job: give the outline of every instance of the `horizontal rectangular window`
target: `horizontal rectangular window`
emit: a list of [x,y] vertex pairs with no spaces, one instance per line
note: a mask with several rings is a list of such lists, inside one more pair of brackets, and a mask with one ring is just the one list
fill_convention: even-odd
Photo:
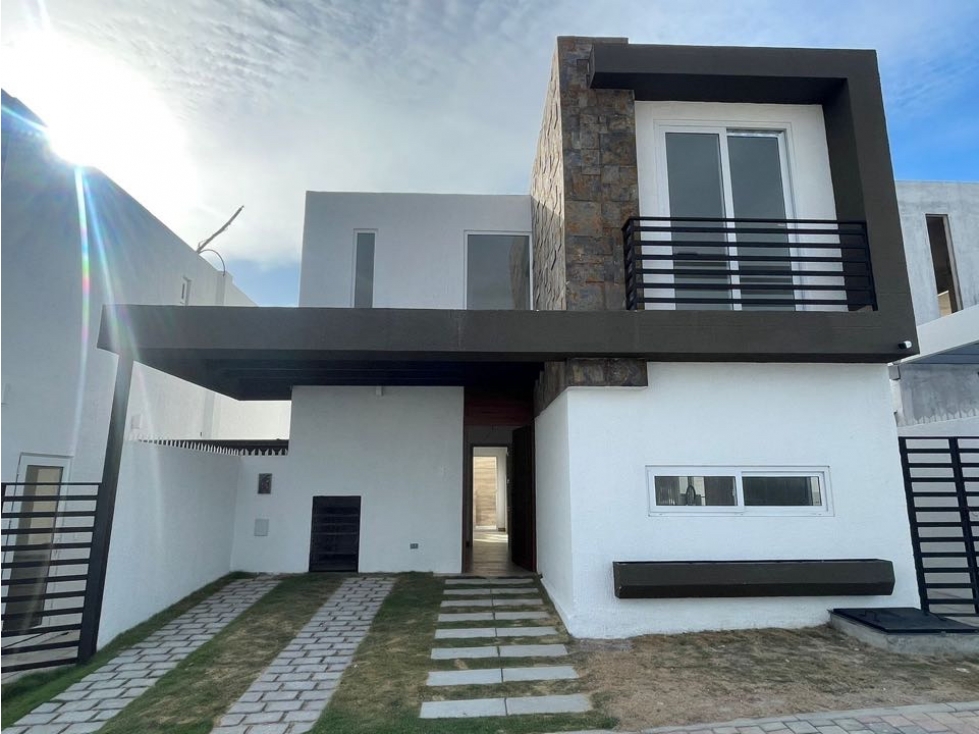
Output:
[[646,467],[650,512],[719,512],[740,514],[823,514],[829,511],[826,485],[827,469],[789,468],[683,467],[650,467]]

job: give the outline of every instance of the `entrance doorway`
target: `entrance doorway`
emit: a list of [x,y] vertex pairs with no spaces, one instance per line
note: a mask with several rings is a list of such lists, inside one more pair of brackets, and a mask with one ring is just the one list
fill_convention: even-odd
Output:
[[481,576],[502,576],[534,572],[536,567],[533,419],[532,402],[529,390],[521,392],[511,389],[466,389],[465,463],[463,497],[463,548],[462,571]]
[[512,571],[509,555],[509,541],[507,523],[507,504],[509,448],[505,446],[474,446],[472,450],[473,570],[481,575],[504,575]]

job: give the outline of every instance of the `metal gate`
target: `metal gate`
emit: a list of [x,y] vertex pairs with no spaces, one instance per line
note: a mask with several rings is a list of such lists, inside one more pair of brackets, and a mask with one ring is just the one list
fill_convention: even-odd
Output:
[[979,621],[979,486],[979,437],[936,438],[899,438],[921,606],[923,610],[965,621]]
[[99,483],[45,482],[13,482],[2,484],[3,539],[2,544],[2,648],[4,672],[22,671],[80,662],[80,641],[84,627],[93,625],[92,612],[86,615],[86,594],[99,488]]

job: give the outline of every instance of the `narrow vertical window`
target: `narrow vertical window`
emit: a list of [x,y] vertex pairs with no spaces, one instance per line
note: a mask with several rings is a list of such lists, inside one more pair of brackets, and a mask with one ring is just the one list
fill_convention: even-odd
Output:
[[373,308],[375,232],[356,232],[355,261],[354,307],[359,308]]
[[938,303],[941,317],[961,310],[961,304],[955,281],[954,261],[949,234],[947,217],[943,215],[926,215],[927,229],[934,271]]
[[491,310],[530,310],[530,239],[528,235],[494,234],[468,234],[467,239],[467,308]]
[[191,279],[183,276],[181,284],[181,288],[179,302],[180,305],[187,305],[190,303]]

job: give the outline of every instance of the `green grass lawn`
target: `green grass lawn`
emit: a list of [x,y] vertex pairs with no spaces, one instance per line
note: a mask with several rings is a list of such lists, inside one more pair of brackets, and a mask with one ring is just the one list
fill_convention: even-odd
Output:
[[26,675],[2,687],[3,704],[0,719],[3,727],[9,726],[39,705],[49,700],[82,678],[103,665],[123,650],[137,643],[236,579],[252,577],[252,574],[234,573],[225,576],[203,587],[142,623],[119,635],[84,664]]
[[[477,734],[523,734],[608,727],[616,722],[598,711],[585,714],[523,716],[460,720],[420,720],[419,713],[423,701],[465,698],[558,694],[582,691],[576,680],[480,686],[426,688],[428,671],[500,666],[500,660],[432,661],[430,657],[445,580],[428,574],[398,575],[397,582],[380,609],[369,632],[343,676],[333,699],[312,731],[321,734],[453,733],[463,730]],[[308,574],[286,578],[206,644],[194,652],[106,724],[99,734],[207,734],[218,720],[301,629],[344,579],[340,575]],[[224,585],[231,577],[206,587],[117,639],[87,665],[28,677],[4,688],[3,722],[5,726],[47,700]],[[516,623],[532,625],[555,625],[559,633],[545,638],[511,640],[515,643],[568,642],[568,638],[552,608],[544,607],[550,618]],[[521,664],[569,664],[564,660],[527,660]],[[489,639],[459,642],[466,645],[495,643]],[[479,623],[445,623],[438,626],[475,626]]]
[[[436,688],[425,687],[429,670],[453,669],[456,663],[466,662],[467,667],[499,667],[500,660],[432,661],[430,657],[444,581],[427,574],[406,574],[399,577],[395,587],[378,612],[369,634],[356,653],[353,663],[345,673],[331,703],[312,731],[316,734],[400,734],[431,733],[514,734],[604,728],[614,725],[615,721],[600,713],[499,717],[476,719],[423,720],[419,718],[421,703],[427,700],[468,697],[491,697],[573,692],[575,681]],[[522,624],[555,624],[561,633],[555,637],[520,641],[529,643],[565,641],[566,637],[552,609],[552,619],[528,622]],[[470,647],[481,642],[466,640],[459,643]],[[547,664],[568,664],[562,660],[548,659]],[[452,626],[479,626],[483,623],[466,623]],[[542,662],[528,659],[524,666]]]
[[343,580],[342,575],[306,574],[286,578],[211,640],[189,656],[102,728],[99,734],[208,734],[217,721],[293,638],[327,600]]

